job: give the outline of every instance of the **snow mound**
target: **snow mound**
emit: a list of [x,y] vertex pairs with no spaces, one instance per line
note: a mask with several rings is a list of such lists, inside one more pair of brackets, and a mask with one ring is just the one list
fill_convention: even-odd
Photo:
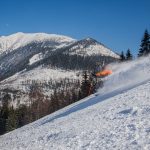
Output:
[[69,43],[75,41],[75,40],[71,38],[66,36],[53,34],[39,33],[25,33],[20,32],[7,36],[1,36],[0,39],[0,54],[4,52],[6,52],[6,53],[18,48],[26,45],[33,42],[40,42],[49,41],[57,43],[59,43],[63,44],[64,47],[66,43]]

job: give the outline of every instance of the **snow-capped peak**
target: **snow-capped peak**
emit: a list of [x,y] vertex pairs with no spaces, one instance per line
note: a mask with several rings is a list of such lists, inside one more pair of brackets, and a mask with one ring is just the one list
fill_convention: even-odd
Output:
[[72,41],[76,41],[75,40],[71,38],[66,36],[53,34],[39,33],[25,33],[20,32],[7,36],[1,36],[0,39],[0,54],[6,51],[10,51],[26,45],[33,42],[41,42],[48,41],[60,44],[69,43],[74,42]]
[[99,42],[92,38],[88,38],[90,37],[86,38],[82,40],[78,41],[75,43],[73,45],[69,51],[70,54],[72,55],[76,54],[81,55],[87,56],[86,55],[90,56],[95,55],[107,56],[115,58],[120,59],[120,56],[116,53],[112,51],[112,50],[108,48],[103,44]]
[[89,41],[95,41],[96,43],[96,40],[90,37],[89,37],[84,40]]

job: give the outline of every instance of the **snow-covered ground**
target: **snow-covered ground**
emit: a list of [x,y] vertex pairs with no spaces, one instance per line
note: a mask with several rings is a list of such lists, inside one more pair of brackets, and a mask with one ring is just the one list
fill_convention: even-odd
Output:
[[150,58],[141,58],[143,59],[121,64],[113,64],[110,66],[113,70],[113,74],[107,78],[104,85],[105,85],[103,89],[99,89],[99,92],[65,108],[60,110],[37,121],[26,126],[4,135],[0,137],[0,149],[5,150],[75,150],[128,150],[150,150],[150,78]]
[[19,90],[26,89],[26,85],[22,85],[22,83],[28,80],[28,81],[32,81],[32,80],[43,83],[46,82],[48,82],[50,80],[59,81],[57,80],[65,79],[65,78],[77,80],[78,79],[82,77],[78,75],[79,71],[64,70],[60,69],[55,69],[44,67],[44,68],[40,66],[40,67],[34,69],[30,71],[24,72],[24,71],[17,73],[14,75],[6,79],[1,82],[0,81],[1,85],[0,89],[9,88],[13,88]]
[[99,94],[106,92],[104,91],[110,92],[116,90],[120,90],[122,89],[131,87],[131,88],[136,85],[140,85],[144,80],[144,82],[150,79],[150,56],[145,58],[140,58],[136,60],[122,63],[116,63],[108,65],[107,68],[112,70],[112,75],[105,78],[105,88],[99,90]]
[[41,61],[39,60],[43,59],[42,53],[37,53],[39,54],[35,54],[29,61],[29,65],[31,65],[35,63],[36,62]]

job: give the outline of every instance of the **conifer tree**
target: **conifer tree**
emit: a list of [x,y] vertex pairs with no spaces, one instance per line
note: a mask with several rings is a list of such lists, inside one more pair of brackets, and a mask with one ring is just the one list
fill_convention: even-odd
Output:
[[59,109],[59,99],[58,101],[59,97],[58,99],[58,93],[56,89],[55,89],[53,94],[51,96],[51,103],[53,111],[53,112]]
[[0,112],[0,134],[3,134],[7,131],[6,126],[6,120],[8,119],[9,111],[9,103],[11,99],[11,97],[7,92],[2,99],[2,106]]
[[120,56],[120,60],[123,61],[127,60],[126,59],[123,51],[122,51]]
[[149,41],[148,46],[149,44],[148,48],[149,46],[149,54],[150,52],[150,33],[149,36]]
[[132,60],[133,57],[131,53],[130,49],[128,49],[126,55],[126,60]]
[[141,39],[141,43],[138,55],[140,57],[141,56],[145,56],[150,53],[150,37],[148,31],[149,30],[145,30],[145,31],[142,41]]
[[3,117],[5,116],[4,113],[5,113],[3,109],[3,107],[1,107],[0,110],[0,135],[4,134],[6,131],[5,127],[6,125],[6,119]]
[[6,120],[6,131],[8,132],[13,130],[17,128],[18,126],[18,120],[14,109],[13,108],[12,106],[9,110],[9,114],[7,119]]
[[18,127],[20,127],[24,125],[29,123],[29,115],[28,110],[29,108],[25,105],[20,105],[16,110],[16,114],[18,122]]
[[90,91],[91,85],[89,81],[87,72],[86,70],[83,74],[83,78],[81,84],[80,93],[81,91],[81,98],[83,98],[91,94],[89,93]]

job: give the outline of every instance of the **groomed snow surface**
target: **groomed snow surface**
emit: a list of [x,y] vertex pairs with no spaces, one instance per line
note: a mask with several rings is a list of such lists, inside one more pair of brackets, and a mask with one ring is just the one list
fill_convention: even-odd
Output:
[[33,123],[16,130],[15,130],[0,137],[0,149],[5,150],[75,150],[136,150],[150,150],[150,75],[149,77],[150,69],[150,57],[146,57],[136,61],[119,64],[113,64],[107,67],[111,67],[114,73],[106,79],[104,86],[105,85],[103,89],[99,89],[99,92],[65,108],[43,118]]

